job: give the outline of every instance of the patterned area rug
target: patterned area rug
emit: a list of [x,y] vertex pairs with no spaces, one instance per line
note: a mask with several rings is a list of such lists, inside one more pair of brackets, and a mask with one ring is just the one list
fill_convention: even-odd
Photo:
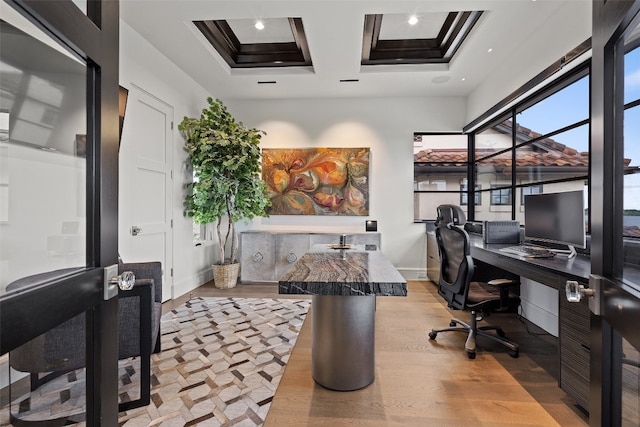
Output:
[[[162,317],[162,353],[152,355],[151,402],[149,406],[120,413],[119,425],[128,427],[147,426],[259,426],[263,423],[291,352],[310,305],[310,299],[274,299],[197,297]],[[47,404],[49,410],[59,411],[61,406],[75,406],[67,391],[84,387],[84,377],[76,371],[74,375],[61,377],[62,385],[55,380],[47,385],[47,396],[55,395],[60,399],[56,402]],[[136,375],[137,361],[120,363],[120,400],[136,399],[139,385]],[[36,401],[43,398],[32,394],[29,400],[32,408],[43,407]],[[20,410],[14,404],[14,414]]]

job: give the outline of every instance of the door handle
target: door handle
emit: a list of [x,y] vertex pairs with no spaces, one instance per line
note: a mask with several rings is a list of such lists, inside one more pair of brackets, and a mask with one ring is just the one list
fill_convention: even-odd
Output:
[[588,300],[589,309],[596,315],[601,315],[600,295],[602,287],[603,277],[591,274],[589,278],[589,287],[584,287],[586,286],[575,281],[566,281],[565,289],[566,293],[566,297],[569,302],[580,302],[583,298],[587,298]]
[[131,231],[130,231],[132,236],[136,236],[143,230],[139,227],[134,225],[134,226],[131,227]]

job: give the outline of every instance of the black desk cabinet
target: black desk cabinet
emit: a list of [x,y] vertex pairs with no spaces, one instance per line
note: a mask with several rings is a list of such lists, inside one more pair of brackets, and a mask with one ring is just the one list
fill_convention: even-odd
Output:
[[473,258],[519,276],[527,278],[558,290],[559,302],[559,333],[558,342],[560,365],[560,371],[559,386],[585,410],[589,411],[590,353],[590,312],[586,300],[579,303],[570,303],[566,300],[565,285],[567,280],[574,280],[587,286],[590,269],[589,258],[579,256],[570,261],[561,256],[551,259],[526,259],[499,252],[499,248],[506,245],[485,245],[480,236],[473,236],[471,254]]
[[569,303],[566,299],[564,292],[560,292],[559,313],[559,341],[560,363],[560,387],[568,394],[575,399],[578,404],[586,410],[589,411],[590,356],[590,313],[587,301],[583,300],[579,303]]

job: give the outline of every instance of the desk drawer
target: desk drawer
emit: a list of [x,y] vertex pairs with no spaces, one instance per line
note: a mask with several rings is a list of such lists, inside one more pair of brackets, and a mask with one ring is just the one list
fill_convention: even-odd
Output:
[[560,292],[559,313],[560,385],[560,387],[588,412],[589,406],[590,358],[590,314],[587,301],[583,301],[579,303],[569,303],[566,299],[564,292]]

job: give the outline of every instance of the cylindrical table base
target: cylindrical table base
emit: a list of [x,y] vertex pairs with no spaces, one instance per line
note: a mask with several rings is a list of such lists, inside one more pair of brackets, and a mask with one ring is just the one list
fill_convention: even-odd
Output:
[[375,365],[375,308],[376,302],[375,295],[360,296],[314,295],[312,301],[312,374],[315,381],[319,384],[329,389],[341,391],[349,391],[362,388],[372,383],[374,379]]

